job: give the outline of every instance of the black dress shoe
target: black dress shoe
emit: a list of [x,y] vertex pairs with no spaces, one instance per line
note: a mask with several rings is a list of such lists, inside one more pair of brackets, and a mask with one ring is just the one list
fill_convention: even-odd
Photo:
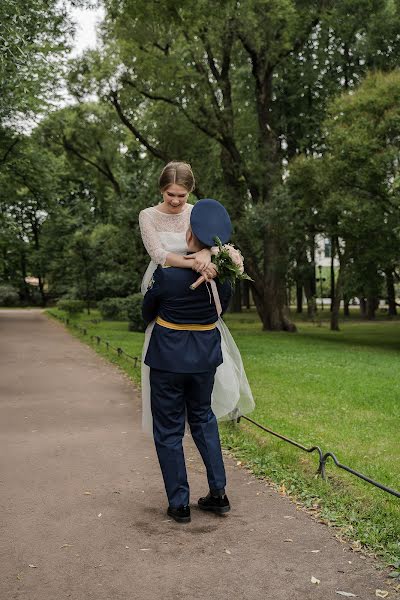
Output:
[[190,511],[190,507],[191,506],[187,505],[185,506],[181,506],[177,508],[172,507],[168,506],[167,514],[172,517],[175,521],[183,523],[186,523],[191,521]]
[[217,496],[213,496],[210,491],[206,497],[201,497],[198,501],[198,506],[203,510],[211,511],[220,514],[230,511],[230,504],[227,495]]

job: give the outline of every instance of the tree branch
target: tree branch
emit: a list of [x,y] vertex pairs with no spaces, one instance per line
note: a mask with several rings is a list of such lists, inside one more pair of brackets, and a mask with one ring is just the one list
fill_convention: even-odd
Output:
[[218,70],[217,66],[216,66],[214,57],[212,51],[211,46],[204,35],[205,34],[200,34],[200,36],[199,36],[203,43],[207,56],[207,61],[210,68],[210,70],[214,77],[217,82],[220,82],[221,78],[221,74]]
[[0,165],[4,164],[5,163],[7,159],[9,154],[11,153],[15,146],[19,143],[20,139],[18,138],[16,138],[12,143],[8,149],[6,151],[3,157],[3,158],[0,159]]
[[102,144],[98,139],[96,143],[99,148],[101,153],[103,154],[103,157],[102,161],[104,165],[105,169],[109,175],[109,178],[113,185],[118,195],[121,196],[121,191],[119,183],[115,177],[109,164],[104,155],[103,148]]
[[75,148],[71,142],[66,138],[64,133],[62,137],[63,141],[63,146],[66,151],[72,153],[83,161],[94,167],[98,171],[105,177],[110,181],[114,189],[119,196],[121,195],[121,192],[119,184],[111,172],[111,171],[106,170],[100,165],[96,162],[85,156]]
[[[221,110],[213,87],[206,69],[200,60],[199,62],[192,51],[190,51],[195,67],[197,71],[203,78],[209,90],[212,102],[214,109],[214,113],[218,121],[220,116]],[[192,43],[187,32],[184,30],[182,31],[188,45],[189,50],[192,46]]]
[[147,148],[151,154],[167,163],[168,161],[167,154],[147,141],[144,137],[139,131],[126,116],[123,111],[116,91],[111,91],[110,98],[111,102],[114,106],[121,121],[141,144]]
[[[212,130],[196,119],[176,100],[163,96],[159,94],[154,94],[143,89],[137,87],[134,82],[124,77],[121,81],[126,84],[132,87],[136,90],[142,95],[150,100],[161,101],[173,106],[179,110],[186,117],[188,121],[208,136],[220,142],[221,142],[218,132],[213,132]],[[202,111],[205,117],[209,119],[208,113],[203,109]]]

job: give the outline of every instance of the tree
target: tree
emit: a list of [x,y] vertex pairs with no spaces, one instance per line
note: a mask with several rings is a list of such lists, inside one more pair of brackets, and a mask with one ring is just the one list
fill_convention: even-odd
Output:
[[18,241],[14,247],[19,253],[20,270],[19,268],[20,286],[26,290],[25,281],[27,275],[34,275],[38,280],[39,289],[43,305],[46,304],[45,282],[47,257],[42,250],[42,229],[51,209],[57,189],[59,164],[56,158],[42,147],[34,135],[29,137],[22,136],[17,148],[0,173],[0,204],[5,216],[3,223],[6,229],[14,231]]
[[344,286],[350,272],[356,272],[359,280],[358,288],[364,290],[363,294],[367,299],[369,317],[373,318],[383,274],[388,271],[393,273],[394,266],[400,264],[400,161],[400,72],[396,70],[387,74],[377,72],[370,74],[354,93],[344,94],[331,104],[329,118],[325,123],[327,151],[323,159],[316,159],[320,165],[319,171],[322,192],[325,197],[323,209],[325,231],[335,240],[340,263],[340,267],[332,310],[331,329],[338,330],[338,314]]
[[23,116],[32,116],[49,104],[47,98],[49,91],[53,89],[61,74],[60,61],[66,56],[68,41],[73,29],[64,4],[55,0],[31,0],[27,3],[20,0],[3,0],[0,4],[0,126]]
[[[398,2],[375,0],[342,0],[334,3],[326,10],[306,41],[277,68],[276,96],[273,128],[281,133],[283,148],[291,173],[297,157],[302,154],[309,156],[324,153],[325,149],[324,122],[327,109],[332,99],[343,92],[355,89],[370,70],[378,68],[387,71],[394,69],[399,63],[400,6]],[[299,196],[299,211],[296,210],[297,198],[295,186],[291,185],[294,206],[296,230],[292,236],[293,261],[296,266],[293,272],[296,281],[299,297],[302,298],[303,287],[307,298],[308,312],[311,317],[315,308],[312,301],[316,286],[314,253],[316,231],[315,226],[315,211],[304,211],[304,198]],[[331,247],[335,247],[335,240],[331,239]]]
[[39,129],[45,143],[51,145],[52,151],[59,154],[64,153],[71,167],[71,171],[87,172],[93,182],[97,179],[97,198],[104,196],[104,190],[112,187],[104,199],[104,206],[98,206],[104,219],[109,209],[106,203],[115,200],[114,195],[120,200],[123,192],[121,178],[127,148],[125,131],[111,109],[106,105],[93,102],[87,102],[61,109],[53,113],[41,124]]
[[[151,118],[157,105],[162,107],[156,115],[164,114],[169,131],[182,130],[186,120],[189,136],[194,128],[197,136],[207,138],[211,156],[218,158],[215,167],[221,173],[219,190],[225,187],[225,197],[238,199],[228,205],[236,224],[235,239],[245,253],[248,269],[254,280],[253,293],[265,329],[293,329],[285,310],[285,283],[287,268],[288,243],[280,234],[286,217],[279,208],[284,161],[289,151],[296,152],[315,143],[328,97],[350,83],[358,64],[357,79],[362,75],[364,57],[373,54],[362,47],[373,40],[377,49],[376,21],[384,22],[390,39],[396,40],[399,13],[397,5],[390,13],[389,2],[379,3],[374,0],[359,0],[350,7],[348,1],[328,2],[259,0],[243,3],[227,0],[216,5],[204,0],[195,3],[188,0],[177,7],[173,2],[126,2],[122,5],[114,0],[105,1],[106,17],[103,27],[105,48],[102,59],[91,54],[86,65],[93,64],[97,72],[98,92],[112,103],[121,121],[141,145],[143,152],[164,161],[171,158],[164,137],[160,137],[161,123]],[[315,52],[318,56],[313,61],[319,76],[307,80],[297,77],[292,92],[291,110],[297,107],[305,89],[314,86],[308,109],[311,125],[294,129],[295,113],[285,114],[283,79],[287,71],[299,74],[300,59]],[[342,64],[346,63],[346,74],[335,77],[331,74],[339,57]],[[320,102],[316,99],[321,86],[321,77],[332,82]],[[394,43],[385,58],[398,56],[398,44]],[[85,72],[82,67],[73,83],[79,87]],[[369,14],[366,24],[359,19],[359,14]],[[330,61],[329,68],[324,61],[324,51]],[[249,225],[257,227],[256,231],[249,230]]]
[[[275,69],[294,47],[309,34],[322,5],[313,10],[298,10],[292,2],[275,2],[270,0],[239,5],[235,2],[224,2],[222,6],[212,5],[208,2],[185,2],[177,9],[173,3],[139,2],[126,3],[121,11],[113,1],[104,3],[109,14],[104,25],[106,45],[112,46],[116,61],[124,67],[115,84],[110,84],[109,97],[123,123],[150,153],[165,161],[165,154],[151,138],[151,123],[141,132],[136,125],[131,108],[159,103],[174,108],[177,118],[185,119],[219,148],[221,168],[231,195],[239,199],[234,208],[237,223],[237,239],[246,253],[247,267],[254,280],[254,296],[265,329],[294,329],[285,312],[285,278],[284,249],[275,229],[267,222],[260,222],[262,253],[258,256],[247,234],[249,228],[240,225],[239,217],[243,217],[248,209],[257,206],[257,211],[265,216],[264,208],[269,209],[273,203],[273,192],[281,180],[281,161],[277,135],[270,126],[274,91],[273,78]],[[249,106],[243,118],[241,113],[243,102],[236,104],[239,94]],[[245,135],[237,135],[237,129],[242,129]]]

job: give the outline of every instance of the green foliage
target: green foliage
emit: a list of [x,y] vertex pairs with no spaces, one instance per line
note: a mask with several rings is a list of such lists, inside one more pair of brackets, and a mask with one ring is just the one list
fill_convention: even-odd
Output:
[[106,320],[119,320],[123,321],[128,319],[128,310],[131,305],[135,300],[135,296],[129,296],[125,298],[116,297],[114,298],[105,298],[99,302],[97,305],[103,319]]
[[[68,64],[68,87],[78,102],[47,115],[30,135],[17,137],[13,131],[0,131],[0,197],[6,218],[0,222],[0,280],[15,286],[28,302],[30,293],[25,284],[25,275],[38,276],[42,301],[64,295],[71,288],[88,301],[111,297],[124,297],[136,291],[147,261],[136,221],[140,209],[158,202],[157,177],[162,163],[172,158],[188,160],[195,169],[198,197],[216,197],[226,204],[234,224],[233,242],[242,250],[257,298],[257,306],[266,327],[282,328],[286,283],[299,280],[312,296],[314,240],[317,233],[344,238],[347,229],[351,235],[353,216],[359,243],[349,244],[354,280],[365,294],[375,294],[382,284],[382,268],[395,271],[399,259],[394,249],[399,229],[396,210],[385,212],[385,201],[396,207],[395,140],[397,113],[385,120],[386,133],[366,101],[363,133],[363,111],[330,102],[344,91],[377,102],[377,94],[359,91],[369,70],[393,70],[400,56],[400,4],[391,0],[339,0],[335,2],[259,0],[243,3],[173,2],[105,0],[101,50],[91,50]],[[9,80],[1,90],[11,113],[44,104],[44,93],[53,77],[61,72],[70,24],[60,5],[51,1],[46,8],[36,0],[23,9],[20,0],[6,0],[0,9],[0,26],[13,29],[2,57]],[[342,144],[339,127],[345,139],[347,135],[359,147],[335,152]],[[385,180],[380,176],[386,167],[394,198],[385,198]],[[385,228],[378,245],[367,244],[384,221]],[[377,150],[391,138],[392,161]],[[25,108],[14,83],[27,85]],[[23,66],[16,56],[19,47],[26,54]],[[338,114],[336,134],[330,124]],[[370,86],[382,87],[378,77]],[[362,232],[358,222],[370,224]],[[392,264],[381,265],[382,255]],[[361,199],[369,209],[360,211]],[[289,160],[289,179],[284,171]],[[366,168],[357,168],[363,158]],[[366,162],[374,152],[375,161]],[[371,207],[375,200],[375,220]]]
[[57,307],[61,310],[66,312],[71,318],[76,316],[83,311],[85,307],[85,303],[81,300],[61,299],[57,303]]
[[9,285],[4,284],[0,286],[0,306],[17,306],[19,303],[19,296],[17,290],[13,287]]
[[3,0],[0,4],[0,124],[6,119],[14,119],[22,114],[31,116],[33,111],[40,111],[47,103],[47,95],[55,86],[61,75],[60,63],[65,57],[70,34],[72,33],[72,27],[62,3],[52,0],[45,2],[41,0],[32,0],[28,3],[18,0]]
[[129,297],[129,305],[127,311],[129,323],[129,331],[144,332],[146,328],[142,315],[142,306],[143,298],[142,294],[138,293],[133,295]]
[[129,159],[122,147],[126,142],[126,133],[111,107],[103,103],[84,102],[76,106],[69,106],[51,114],[40,126],[43,142],[51,147],[54,152],[58,153],[62,150],[71,173],[77,171],[85,174],[86,184],[93,189],[97,199],[97,211],[104,222],[110,214],[114,194],[120,197],[123,192],[123,185],[124,181],[123,172],[130,168],[126,164]]
[[[42,303],[45,303],[44,281],[49,257],[44,250],[42,243],[42,234],[44,225],[55,204],[55,197],[58,191],[61,161],[53,154],[41,146],[40,138],[35,131],[31,136],[21,136],[15,139],[16,144],[8,155],[0,171],[0,206],[3,216],[0,225],[4,242],[7,246],[7,253],[10,258],[10,264],[5,261],[1,278],[19,288],[26,302],[30,299],[31,293],[25,282],[26,275],[32,275],[39,279],[39,291]],[[14,265],[13,271],[10,265]]]
[[[141,143],[145,153],[166,160],[177,153],[192,161],[202,175],[201,189],[211,186],[212,196],[225,201],[236,225],[234,240],[246,256],[258,299],[258,307],[265,326],[279,328],[284,325],[282,317],[283,287],[290,257],[299,265],[295,277],[303,270],[306,278],[311,279],[312,264],[307,264],[307,256],[313,252],[315,216],[310,206],[300,207],[291,231],[285,193],[280,190],[282,183],[282,164],[300,152],[324,152],[323,125],[329,100],[345,89],[354,88],[370,67],[385,62],[386,68],[395,65],[399,56],[400,13],[398,5],[390,1],[358,0],[349,4],[348,0],[332,3],[256,0],[239,4],[230,1],[215,5],[206,0],[195,3],[187,2],[176,5],[151,1],[120,4],[114,0],[105,1],[104,52],[91,53],[78,64],[70,79],[72,91],[81,97],[86,87],[92,93],[97,78],[97,92],[113,105],[126,128]],[[252,211],[261,212],[264,219],[260,227],[248,234],[248,221]],[[386,39],[376,34],[386,30]]]
[[353,281],[358,282],[359,294],[370,297],[378,296],[382,283],[382,272],[400,263],[400,185],[400,174],[398,160],[400,149],[400,73],[396,71],[388,74],[376,73],[370,75],[358,89],[356,94],[339,98],[331,107],[331,119],[326,123],[330,150],[328,160],[328,178],[337,182],[335,192],[331,194],[330,209],[338,214],[337,221],[345,244],[346,266],[349,272],[354,274]]
[[[400,262],[400,208],[399,165],[398,158],[400,150],[400,71],[394,71],[390,73],[373,72],[351,93],[345,93],[331,103],[324,125],[324,155],[297,157],[290,165],[290,174],[288,182],[295,208],[291,213],[300,223],[306,221],[311,226],[308,238],[313,245],[315,233],[322,232],[336,240],[336,252],[340,258],[341,268],[340,272],[341,290],[348,296],[368,297],[373,302],[382,295],[386,296],[383,285],[385,273],[393,271]],[[299,252],[299,247],[295,245],[295,252]]]

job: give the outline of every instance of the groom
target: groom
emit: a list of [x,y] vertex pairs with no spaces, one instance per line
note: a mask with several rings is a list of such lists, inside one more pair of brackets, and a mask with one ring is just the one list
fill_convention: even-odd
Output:
[[[150,367],[151,402],[154,440],[169,503],[167,514],[180,523],[190,522],[189,491],[182,441],[185,430],[185,412],[192,436],[204,462],[210,491],[206,496],[199,499],[198,504],[201,509],[221,513],[230,511],[229,500],[225,494],[226,476],[221,450],[217,421],[210,405],[216,368],[223,362],[219,330],[215,327],[218,316],[215,304],[205,283],[193,290],[189,287],[197,280],[198,274],[190,269],[158,266],[143,299],[142,315],[146,323],[156,320],[144,362]],[[195,252],[215,244],[214,237],[218,236],[224,244],[228,241],[231,233],[231,222],[226,209],[216,200],[202,199],[193,207],[186,239],[189,252]],[[216,282],[223,313],[226,309],[231,295],[231,283],[220,284],[217,278]]]

